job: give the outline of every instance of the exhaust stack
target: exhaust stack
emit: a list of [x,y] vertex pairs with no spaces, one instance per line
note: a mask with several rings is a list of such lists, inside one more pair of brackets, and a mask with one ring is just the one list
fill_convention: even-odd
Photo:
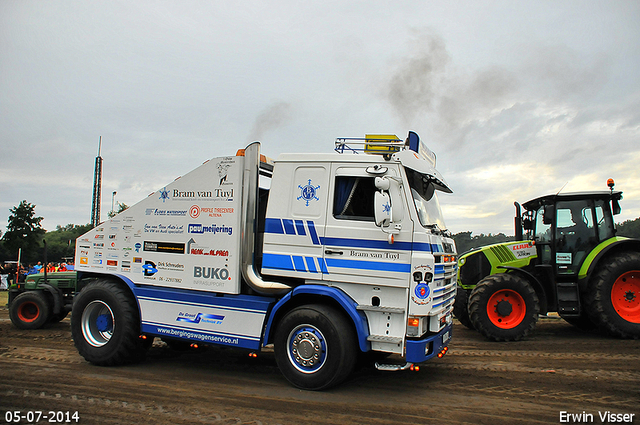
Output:
[[254,266],[256,217],[258,209],[259,172],[260,146],[260,142],[254,142],[246,147],[244,153],[244,163],[242,201],[242,252],[241,267],[242,275],[245,281],[252,289],[261,294],[268,295],[274,295],[283,294],[292,288],[284,283],[264,281]]

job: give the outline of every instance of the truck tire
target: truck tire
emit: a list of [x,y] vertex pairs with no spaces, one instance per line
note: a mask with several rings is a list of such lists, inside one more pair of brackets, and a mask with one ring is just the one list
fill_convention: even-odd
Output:
[[458,286],[454,303],[453,313],[456,318],[466,327],[472,330],[475,329],[471,320],[469,316],[468,306],[468,302],[469,296],[470,291],[459,287]]
[[518,275],[510,273],[499,273],[487,277],[480,281],[472,291],[469,300],[469,310],[470,318],[475,328],[487,338],[494,341],[518,341],[530,334],[535,328],[540,309],[539,300],[535,291],[527,281]]
[[606,260],[599,265],[599,269],[592,278],[589,285],[589,291],[586,298],[591,318],[602,332],[616,337],[636,339],[640,338],[640,253],[632,252],[627,252],[615,256]]
[[108,366],[130,363],[141,360],[147,351],[144,342],[140,337],[140,322],[138,309],[135,301],[127,289],[110,280],[98,280],[85,286],[76,297],[72,310],[71,325],[72,336],[76,347],[81,355],[88,361],[95,365]]
[[38,329],[44,326],[49,320],[51,310],[48,302],[44,294],[38,291],[28,291],[17,296],[10,305],[10,319],[17,328],[27,330]]
[[307,390],[320,390],[329,388],[342,382],[353,370],[357,356],[356,337],[354,330],[346,317],[339,311],[334,308],[323,305],[308,305],[295,308],[284,316],[277,326],[274,342],[275,357],[279,368],[287,380],[296,387]]

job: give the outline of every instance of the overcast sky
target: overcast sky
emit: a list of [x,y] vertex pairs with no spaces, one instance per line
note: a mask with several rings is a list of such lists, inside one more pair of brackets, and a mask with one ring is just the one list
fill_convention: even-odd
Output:
[[447,226],[453,232],[513,234],[513,202],[562,191],[606,190],[606,179],[612,176],[625,195],[617,222],[640,217],[640,1],[576,1],[172,1],[0,0],[0,230],[4,232],[10,209],[27,199],[50,232],[58,225],[90,223],[93,174],[100,136],[103,156],[102,219],[106,218],[115,191],[115,201],[132,205],[212,157],[231,155],[252,140],[261,140],[263,153],[274,158],[285,152],[331,152],[336,137],[362,137],[367,133],[392,133],[404,138],[411,129],[438,155],[438,167],[455,193],[440,195]]

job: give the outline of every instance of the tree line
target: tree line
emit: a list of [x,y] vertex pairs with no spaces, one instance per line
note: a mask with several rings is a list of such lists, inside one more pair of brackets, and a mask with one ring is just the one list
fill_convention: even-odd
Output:
[[[58,225],[54,231],[46,231],[41,224],[43,217],[36,216],[35,205],[23,200],[19,205],[11,209],[8,221],[7,229],[5,233],[0,232],[0,262],[17,261],[18,254],[21,250],[21,264],[26,265],[44,261],[44,246],[46,240],[47,257],[48,261],[57,263],[66,261],[73,258],[75,254],[75,243],[77,238],[91,229],[91,224],[78,225],[74,224],[68,224],[64,226]],[[118,203],[118,211],[110,211],[109,218],[129,207],[123,203]]]
[[[63,226],[58,225],[54,231],[47,231],[40,226],[43,218],[36,216],[34,205],[24,200],[18,206],[11,209],[6,232],[4,234],[0,233],[0,262],[13,261],[17,260],[18,250],[21,249],[21,260],[23,264],[35,263],[44,259],[44,241],[46,240],[48,261],[57,262],[62,262],[73,257],[75,253],[75,242],[78,237],[91,229],[91,224],[80,225],[70,224]],[[472,235],[471,231],[457,233],[453,235],[459,254],[478,247],[515,240],[513,236],[509,236],[502,233]],[[628,220],[617,224],[617,235],[640,239],[640,218],[633,220]],[[109,218],[129,207],[123,203],[118,203],[118,211],[110,211]]]

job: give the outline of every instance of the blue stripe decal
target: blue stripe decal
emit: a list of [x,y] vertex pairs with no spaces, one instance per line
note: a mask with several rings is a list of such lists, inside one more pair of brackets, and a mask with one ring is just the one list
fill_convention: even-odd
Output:
[[292,261],[291,256],[287,255],[272,254],[266,253],[263,256],[263,263],[262,267],[265,268],[285,270],[294,270]]
[[303,272],[307,271],[303,257],[299,256],[293,256],[293,260],[295,271]]
[[316,231],[315,226],[313,221],[307,220],[307,224],[312,241],[314,245],[319,245],[320,243]]
[[301,236],[305,236],[306,234],[304,227],[304,225],[302,220],[295,220],[295,224],[297,232],[297,234]]
[[327,267],[326,263],[324,258],[318,258],[318,261],[320,265],[321,272],[327,274],[329,273]]
[[265,221],[265,232],[267,233],[280,234],[284,234],[284,229],[283,231],[282,223],[280,219],[267,218]]
[[317,270],[314,259],[313,257],[305,257],[305,259],[307,267],[308,270],[313,273],[317,273]]
[[294,227],[293,220],[289,219],[284,219],[281,221],[283,221],[285,232],[288,235],[296,235],[295,229]]
[[410,264],[401,264],[384,262],[366,261],[355,260],[337,259],[332,258],[326,260],[327,267],[337,267],[351,269],[369,270],[398,272],[409,273],[411,269]]

